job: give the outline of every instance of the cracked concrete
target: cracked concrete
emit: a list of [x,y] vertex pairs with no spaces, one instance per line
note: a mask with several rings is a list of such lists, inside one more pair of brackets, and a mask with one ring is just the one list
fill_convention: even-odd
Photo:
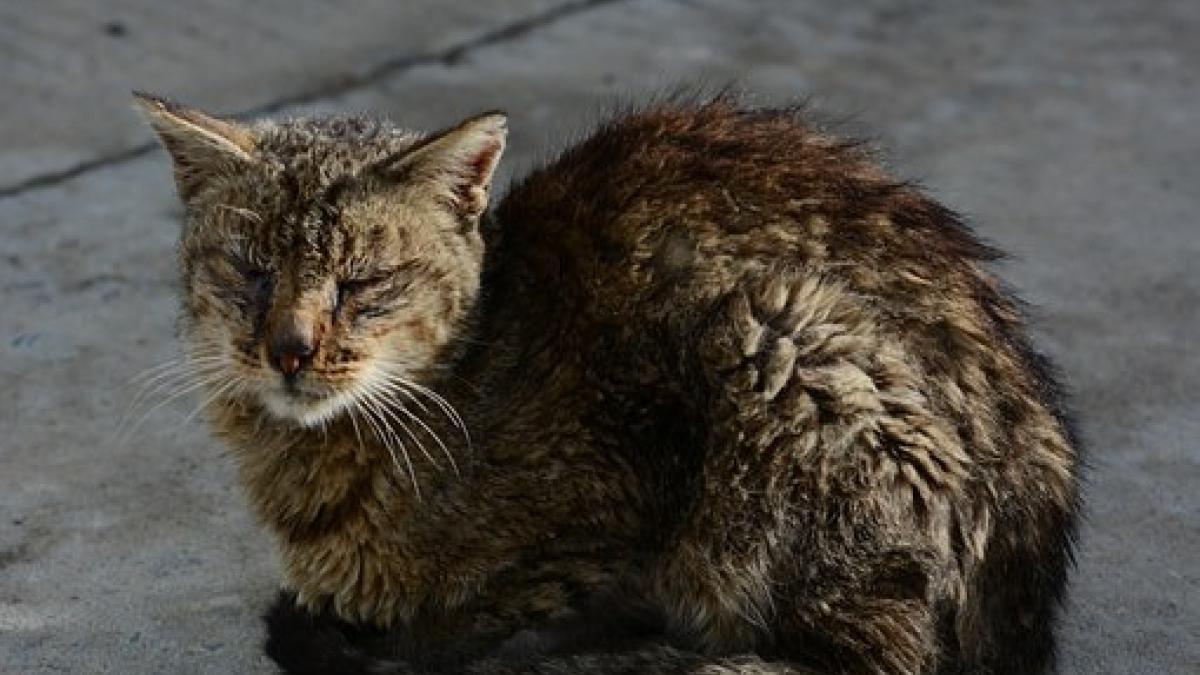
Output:
[[7,97],[0,114],[0,379],[5,384],[0,423],[0,673],[267,673],[257,618],[277,579],[270,543],[252,521],[226,459],[190,414],[199,400],[186,396],[166,402],[125,438],[113,432],[134,391],[128,379],[174,354],[175,281],[172,249],[179,215],[162,153],[144,151],[150,135],[128,108],[128,89],[143,88],[227,113],[371,110],[418,128],[436,128],[472,111],[503,106],[511,114],[512,140],[504,175],[519,173],[614,107],[681,83],[740,83],[764,104],[811,97],[819,114],[842,130],[878,138],[892,167],[971,217],[983,235],[1016,256],[999,270],[1038,306],[1040,342],[1065,366],[1090,449],[1089,515],[1062,640],[1063,673],[1200,673],[1200,455],[1198,437],[1200,300],[1198,200],[1200,4],[1176,1],[948,3],[873,0],[837,5],[780,1],[508,0],[495,3],[268,1],[249,13],[233,0],[190,2],[188,13],[146,0],[55,0],[0,7],[0,80]]

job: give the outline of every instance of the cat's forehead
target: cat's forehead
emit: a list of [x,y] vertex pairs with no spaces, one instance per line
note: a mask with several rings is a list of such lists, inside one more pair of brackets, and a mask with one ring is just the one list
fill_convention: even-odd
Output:
[[422,135],[401,129],[383,120],[367,116],[333,116],[295,119],[269,123],[261,128],[257,148],[261,156],[274,170],[287,175],[291,184],[304,192],[318,191],[342,179],[355,176],[364,169],[388,157],[399,155],[419,141]]

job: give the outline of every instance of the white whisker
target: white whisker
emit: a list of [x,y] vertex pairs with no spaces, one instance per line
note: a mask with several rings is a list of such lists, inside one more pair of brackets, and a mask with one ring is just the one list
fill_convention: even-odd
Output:
[[227,381],[214,389],[183,421],[181,426],[190,423],[193,418],[201,411],[206,408],[221,396],[237,389],[242,384],[240,379],[235,376],[230,376]]
[[[388,417],[399,425],[418,448],[428,461],[437,468],[441,469],[440,463],[435,460],[426,449],[412,429],[401,419],[389,401],[383,394],[387,393],[383,390],[379,390],[379,395],[378,402],[382,412],[386,413]],[[403,411],[402,407],[399,411]]]
[[348,417],[357,440],[360,453],[365,453],[365,449],[363,440],[359,426],[356,418],[356,414],[358,405],[357,401],[352,401],[347,409]]
[[[447,459],[456,475],[462,476],[453,454],[437,433],[423,420],[401,403],[397,409],[416,423],[433,439]],[[398,393],[419,406],[426,414],[430,414],[430,409],[414,395],[406,386],[395,380],[389,380],[379,385],[386,388],[389,393]],[[440,468],[440,464],[434,463]],[[413,432],[409,431],[410,437]]]
[[409,391],[421,394],[433,402],[452,423],[463,433],[468,449],[472,448],[472,440],[465,421],[449,401],[430,388],[412,381],[394,372],[386,370],[381,373],[388,382],[403,386]]
[[173,392],[147,410],[134,422],[125,429],[117,428],[116,440],[122,442],[128,439],[137,428],[152,414],[166,405],[202,387],[214,385],[221,380],[216,376],[209,376],[192,382]]
[[205,344],[191,349],[185,354],[149,368],[130,379],[130,384],[137,385],[137,389],[131,397],[117,423],[117,429],[121,429],[128,423],[129,419],[146,400],[155,394],[203,376],[208,376],[221,368],[224,362],[222,351],[218,346]]
[[222,353],[215,349],[209,350],[194,351],[152,366],[133,376],[129,381],[137,382],[162,371],[169,370],[177,366],[207,362],[215,362],[222,359]]
[[383,417],[381,412],[375,407],[379,405],[372,391],[367,390],[363,392],[364,404],[363,408],[365,413],[364,419],[368,420],[389,453],[394,464],[398,471],[404,472],[396,455],[391,441],[395,442],[404,458],[416,498],[421,499],[420,489],[416,477],[415,468],[404,445]]
[[182,363],[171,369],[158,373],[143,382],[134,396],[133,401],[151,394],[164,386],[169,386],[172,380],[191,380],[196,376],[216,371],[221,369],[221,365],[214,363],[195,364],[189,363]]
[[157,395],[166,395],[170,392],[197,380],[207,380],[218,374],[222,369],[214,367],[208,367],[174,373],[169,377],[143,387],[131,397],[117,421],[116,427],[118,431],[126,427],[134,415]]

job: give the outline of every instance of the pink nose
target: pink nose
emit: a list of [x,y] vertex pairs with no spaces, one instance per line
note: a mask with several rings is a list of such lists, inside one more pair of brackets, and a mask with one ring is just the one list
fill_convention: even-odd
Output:
[[300,371],[302,364],[302,357],[297,353],[289,351],[284,351],[279,354],[277,358],[277,366],[281,373],[287,376],[292,376]]
[[295,378],[312,359],[317,347],[314,322],[305,313],[292,311],[281,316],[268,331],[267,350],[268,359],[272,366],[287,378]]

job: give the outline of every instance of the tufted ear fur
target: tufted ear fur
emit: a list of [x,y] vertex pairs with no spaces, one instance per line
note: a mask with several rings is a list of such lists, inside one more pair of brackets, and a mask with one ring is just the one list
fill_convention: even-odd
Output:
[[186,108],[165,99],[134,91],[134,102],[151,124],[173,160],[175,181],[181,198],[188,203],[213,175],[253,161],[252,154],[256,141],[254,133],[249,127],[232,121],[217,118],[197,110]]
[[487,207],[491,179],[505,147],[507,117],[502,112],[489,112],[471,118],[454,127],[430,137],[388,166],[387,171],[404,177],[408,181],[423,183],[437,191],[450,204],[463,215],[469,218],[478,218]]

